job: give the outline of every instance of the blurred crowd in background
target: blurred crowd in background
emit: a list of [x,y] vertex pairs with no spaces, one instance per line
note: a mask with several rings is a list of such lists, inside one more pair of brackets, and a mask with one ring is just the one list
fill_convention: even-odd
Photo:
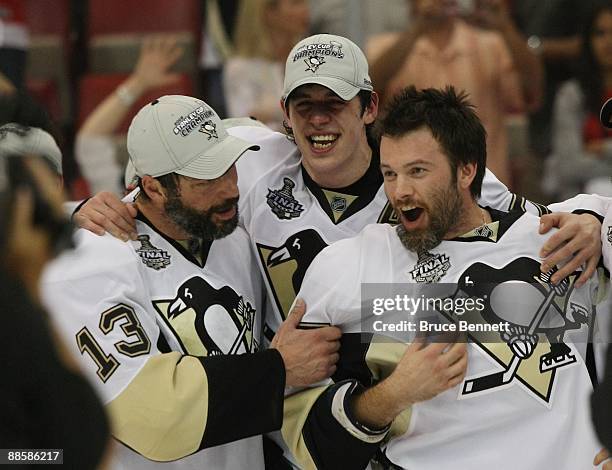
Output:
[[124,190],[125,134],[131,118],[143,104],[163,94],[182,94],[200,97],[213,106],[223,117],[253,117],[281,131],[283,118],[280,106],[284,61],[293,45],[302,37],[319,32],[338,34],[352,39],[367,52],[374,87],[384,102],[407,85],[440,87],[450,83],[467,91],[488,131],[488,167],[515,192],[544,203],[587,191],[612,196],[612,142],[609,131],[600,126],[597,115],[602,103],[612,95],[612,3],[591,0],[147,0],[0,0],[0,85],[2,124],[19,109],[38,122],[29,124],[50,130],[62,148],[64,181],[72,199],[79,199],[104,189],[121,194]]

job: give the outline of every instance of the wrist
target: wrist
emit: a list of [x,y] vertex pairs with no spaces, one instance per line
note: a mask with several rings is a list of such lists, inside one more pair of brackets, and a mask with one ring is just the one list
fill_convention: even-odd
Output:
[[527,46],[532,53],[538,56],[542,54],[543,50],[543,45],[542,41],[540,37],[535,35],[531,35],[527,40]]
[[356,420],[371,428],[376,428],[380,429],[387,426],[405,409],[402,404],[398,404],[399,398],[394,392],[394,388],[387,379],[382,382],[358,395],[351,396],[350,408],[352,414]]
[[402,389],[403,386],[396,386],[394,379],[393,373],[379,384],[382,393],[389,398],[389,406],[388,411],[390,419],[394,419],[405,410],[409,408],[417,402],[411,398],[410,390]]
[[120,100],[123,104],[129,107],[141,97],[145,91],[145,87],[140,82],[137,78],[131,77],[125,81],[117,88],[115,92]]

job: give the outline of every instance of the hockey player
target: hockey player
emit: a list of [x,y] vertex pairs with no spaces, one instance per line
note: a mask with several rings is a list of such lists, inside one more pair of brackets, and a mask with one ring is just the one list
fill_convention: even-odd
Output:
[[[610,457],[608,450],[612,449],[612,408],[610,399],[612,394],[612,349],[610,345],[610,338],[612,334],[612,322],[609,317],[612,309],[612,303],[608,297],[607,302],[597,312],[607,320],[601,326],[604,335],[604,340],[600,346],[603,352],[602,359],[604,372],[600,378],[600,383],[592,398],[592,414],[594,425],[601,442],[609,449],[602,452],[595,461],[596,465]],[[601,233],[603,262],[608,271],[612,269],[612,210],[609,210],[603,222]],[[612,470],[612,461],[608,460],[603,470]],[[602,116],[606,107],[602,108]]]
[[[591,307],[597,303],[598,279],[593,275],[582,288],[577,285],[578,270],[559,283],[549,282],[556,265],[547,273],[540,272],[539,248],[550,236],[538,234],[539,218],[529,213],[499,211],[478,205],[486,159],[485,132],[472,107],[452,89],[417,91],[410,87],[394,100],[382,122],[381,165],[386,193],[399,218],[399,225],[377,224],[366,227],[358,236],[337,242],[321,252],[308,269],[298,295],[309,305],[303,322],[335,325],[343,328],[342,349],[334,384],[297,393],[287,399],[283,434],[303,468],[364,468],[385,438],[381,457],[387,468],[435,469],[447,464],[459,469],[567,469],[588,468],[600,447],[590,423],[588,400],[592,387],[586,363]],[[417,322],[414,331],[423,333],[446,324],[446,331],[458,331],[462,323],[468,325],[467,358],[459,343],[440,343],[430,336],[427,344],[413,338],[406,348],[405,337],[368,327],[376,317],[389,326],[394,317],[369,309],[377,298],[361,294],[370,283],[384,284],[383,293],[399,283],[408,283],[404,291],[428,293],[432,283],[444,283],[451,306],[434,312],[436,321]],[[469,298],[482,307],[459,311]],[[551,329],[555,330],[554,340],[564,348],[556,348],[549,340]],[[480,327],[488,327],[488,334],[478,332]],[[402,320],[413,318],[404,311]]]
[[164,96],[142,108],[128,130],[128,151],[142,190],[135,203],[137,238],[127,244],[110,236],[98,237],[84,230],[77,231],[77,249],[56,263],[45,276],[44,287],[45,299],[62,334],[100,394],[111,417],[113,436],[120,442],[113,468],[158,468],[156,461],[166,462],[164,468],[264,469],[261,434],[281,428],[284,386],[302,386],[329,376],[337,356],[339,331],[333,327],[319,333],[295,329],[303,310],[280,329],[269,350],[261,351],[261,284],[244,230],[237,227],[237,193],[235,161],[245,153],[258,147],[228,134],[213,109],[198,99],[179,96]]
[[[287,57],[282,105],[290,138],[260,126],[239,125],[229,129],[228,133],[258,144],[262,150],[238,161],[241,218],[251,240],[267,289],[270,310],[266,315],[266,335],[269,340],[288,313],[305,272],[313,258],[327,245],[358,233],[368,224],[376,222],[397,222],[383,190],[379,164],[378,144],[371,138],[369,130],[378,115],[378,97],[369,78],[366,57],[354,43],[343,37],[323,34],[309,37],[298,43]],[[563,223],[564,229],[545,246],[547,256],[560,244],[571,239],[571,243],[548,259],[553,264],[573,253],[575,257],[570,265],[555,275],[555,282],[589,259],[586,274],[592,273],[600,255],[599,222],[590,215],[556,215],[552,220]],[[100,234],[107,230],[125,239],[133,232],[133,214],[110,193],[102,193],[86,203],[74,218],[79,225]],[[522,209],[540,215],[549,209],[515,196],[487,170],[483,184],[482,203],[501,210]],[[597,199],[580,198],[556,210],[592,209],[599,214],[603,212]],[[543,223],[549,227],[550,219]]]

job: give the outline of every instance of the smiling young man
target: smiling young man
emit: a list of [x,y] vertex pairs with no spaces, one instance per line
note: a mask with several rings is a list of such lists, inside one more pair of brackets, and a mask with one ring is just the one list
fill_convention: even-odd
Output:
[[112,468],[139,469],[157,468],[164,461],[166,468],[213,468],[218,469],[265,468],[261,434],[281,428],[285,386],[303,386],[329,376],[335,363],[339,332],[334,328],[306,332],[296,328],[300,315],[295,315],[279,329],[270,349],[261,351],[262,287],[246,233],[238,225],[238,190],[235,163],[243,154],[259,147],[227,133],[216,113],[203,101],[183,96],[164,96],[143,107],[132,121],[128,133],[129,156],[139,180],[140,193],[135,203],[137,237],[127,244],[110,236],[98,237],[84,230],[77,231],[77,249],[54,264],[44,279],[45,300],[64,338],[103,400],[112,421],[112,434],[119,442]]
[[[454,88],[417,90],[408,88],[393,101],[381,123],[381,166],[386,194],[399,217],[398,225],[372,224],[356,237],[342,240],[323,250],[307,271],[299,295],[309,305],[303,324],[334,325],[343,329],[342,347],[334,384],[300,392],[286,399],[283,435],[303,468],[364,468],[381,445],[386,468],[437,469],[449,462],[457,469],[539,469],[543,466],[568,470],[588,467],[599,449],[590,421],[588,399],[592,387],[587,366],[587,343],[600,280],[593,275],[582,288],[575,283],[581,272],[575,272],[557,285],[549,281],[557,267],[546,273],[540,271],[539,247],[551,236],[538,234],[539,218],[529,213],[499,211],[478,205],[486,161],[485,130],[464,95],[457,95]],[[471,298],[478,307],[467,310],[451,307],[422,308],[417,317],[406,311],[382,314],[368,308],[379,295],[394,292],[393,285],[412,297],[445,300],[431,305],[464,305]],[[433,326],[449,325],[468,334],[468,342],[440,342],[430,335]],[[412,323],[416,329],[372,328],[376,319],[391,328]],[[401,330],[427,335],[427,344],[406,335]],[[367,290],[378,285],[374,298]]]

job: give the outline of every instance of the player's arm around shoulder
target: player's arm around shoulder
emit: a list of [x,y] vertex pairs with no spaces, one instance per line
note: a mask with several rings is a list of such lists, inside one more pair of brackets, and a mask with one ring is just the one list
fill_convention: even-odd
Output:
[[612,206],[607,212],[604,219],[602,223],[601,232],[602,252],[604,265],[608,271],[608,272],[612,271]]
[[[343,355],[339,357],[338,369],[327,384],[304,389],[287,397],[285,401],[285,417],[282,433],[287,445],[302,467],[323,469],[342,468],[365,468],[389,430],[388,422],[379,427],[362,424],[354,415],[353,398],[364,392],[364,385],[349,372],[350,353],[347,339],[351,333],[344,333],[341,340]],[[367,230],[359,236],[334,243],[322,251],[315,259],[307,271],[298,297],[305,297],[307,310],[300,324],[312,329],[330,324],[346,328],[360,322],[360,272],[363,264],[362,247],[373,241],[372,234]],[[360,360],[351,364],[362,366]],[[340,454],[337,449],[346,449]],[[352,333],[354,337],[361,334]]]
[[[285,378],[282,360],[277,352],[269,351],[253,354],[207,357],[186,356],[171,335],[165,335],[151,301],[150,287],[141,273],[142,262],[130,246],[109,236],[100,237],[87,233],[70,256],[63,259],[47,273],[44,285],[45,297],[54,321],[91,382],[96,386],[110,414],[113,436],[150,460],[165,461],[179,459],[200,450],[280,428],[282,420],[282,404]],[[96,247],[96,256],[84,256]],[[243,392],[249,390],[249,400],[244,400]],[[168,440],[168,436],[182,437]]]

